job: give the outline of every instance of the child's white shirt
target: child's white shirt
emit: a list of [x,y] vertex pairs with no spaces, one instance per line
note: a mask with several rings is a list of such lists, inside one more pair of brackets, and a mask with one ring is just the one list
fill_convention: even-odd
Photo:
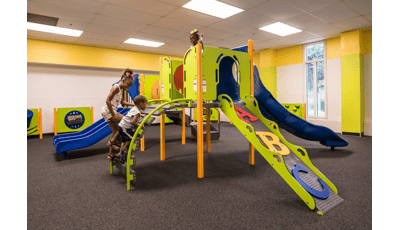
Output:
[[136,128],[132,123],[133,117],[138,114],[140,114],[140,110],[136,107],[138,106],[133,106],[130,111],[123,117],[119,123],[119,126],[126,129],[136,129]]

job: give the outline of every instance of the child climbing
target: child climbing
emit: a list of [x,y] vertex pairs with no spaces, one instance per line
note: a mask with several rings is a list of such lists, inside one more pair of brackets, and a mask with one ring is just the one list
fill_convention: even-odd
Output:
[[122,140],[123,144],[119,153],[115,154],[115,156],[110,156],[111,160],[115,157],[119,158],[122,164],[124,161],[124,156],[127,156],[128,151],[130,144],[131,141],[137,128],[140,124],[141,116],[140,110],[142,110],[146,109],[147,105],[147,98],[142,95],[137,95],[134,99],[135,106],[131,108],[131,109],[122,119],[118,125],[118,131],[122,138]]
[[123,116],[116,111],[120,104],[128,106],[136,106],[133,104],[129,103],[124,100],[122,96],[123,90],[129,89],[133,84],[133,79],[131,75],[130,76],[126,75],[122,75],[120,83],[113,85],[108,96],[104,105],[101,110],[101,114],[104,119],[109,125],[112,131],[112,135],[110,141],[106,144],[114,149],[118,149],[121,147],[117,145],[116,139],[118,138],[118,124]]

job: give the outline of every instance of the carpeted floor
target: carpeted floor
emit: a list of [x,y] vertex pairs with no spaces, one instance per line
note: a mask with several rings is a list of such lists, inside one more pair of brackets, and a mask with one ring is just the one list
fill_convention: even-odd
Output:
[[115,167],[112,176],[109,170],[107,141],[109,137],[88,148],[69,152],[67,160],[61,160],[52,144],[53,136],[45,135],[42,140],[38,138],[27,138],[27,229],[196,229],[372,229],[372,137],[342,136],[349,142],[349,146],[332,151],[318,143],[300,139],[283,130],[280,131],[288,141],[306,149],[312,162],[337,188],[344,202],[323,216],[309,209],[297,195],[259,153],[255,150],[255,166],[248,166],[248,142],[234,126],[227,123],[221,123],[221,138],[217,141],[212,141],[210,153],[204,153],[204,179],[197,179],[197,155],[196,142],[190,140],[190,128],[186,128],[187,139],[185,145],[181,145],[181,126],[166,125],[166,161],[160,161],[159,125],[149,126],[146,131],[146,151],[135,153],[137,164],[136,169],[138,182],[135,188],[127,192],[125,177]]

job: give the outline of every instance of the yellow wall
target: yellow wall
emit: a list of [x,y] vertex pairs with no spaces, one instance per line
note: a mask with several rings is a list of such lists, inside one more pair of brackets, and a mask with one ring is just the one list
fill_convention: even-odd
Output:
[[[137,52],[94,47],[45,41],[31,39],[27,39],[27,62],[36,63],[58,64],[65,65],[87,66],[96,67],[118,68],[123,69],[128,68],[140,70],[159,71],[160,69],[160,57],[167,56],[165,55],[152,54]],[[183,57],[169,56],[173,60],[183,60]]]
[[254,64],[258,67],[260,67],[260,53],[256,54],[253,55],[253,60]]
[[277,49],[276,52],[276,57],[275,64],[276,62],[276,67],[289,65],[298,64],[302,64],[303,62],[303,46],[301,45],[295,45],[297,46],[285,47],[287,48]]
[[341,42],[340,37],[337,37],[328,39],[327,38],[326,45],[327,60],[340,58],[341,56]]

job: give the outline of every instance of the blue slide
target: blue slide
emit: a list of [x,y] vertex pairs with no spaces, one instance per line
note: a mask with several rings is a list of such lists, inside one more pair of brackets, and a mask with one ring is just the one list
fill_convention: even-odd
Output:
[[264,86],[261,80],[257,67],[254,64],[254,95],[258,102],[261,113],[268,119],[273,121],[277,123],[281,127],[287,131],[298,137],[308,140],[315,141],[319,141],[322,145],[326,146],[335,147],[343,147],[348,145],[348,142],[343,139],[330,129],[326,127],[310,123],[303,119],[297,116],[290,112],[280,104]]
[[[106,137],[112,133],[111,129],[108,124],[102,117],[101,119],[91,125],[85,129],[78,132],[62,134],[56,135],[53,139],[53,145],[55,146],[57,154],[61,154],[68,151],[84,148],[88,147],[95,144]],[[134,76],[135,80],[133,86],[127,90],[130,95],[132,99],[139,94],[139,86],[137,78],[138,76],[136,73]],[[130,109],[117,108],[117,112],[123,115],[125,115]],[[63,154],[63,160],[67,156]],[[113,84],[118,84],[120,81]]]

